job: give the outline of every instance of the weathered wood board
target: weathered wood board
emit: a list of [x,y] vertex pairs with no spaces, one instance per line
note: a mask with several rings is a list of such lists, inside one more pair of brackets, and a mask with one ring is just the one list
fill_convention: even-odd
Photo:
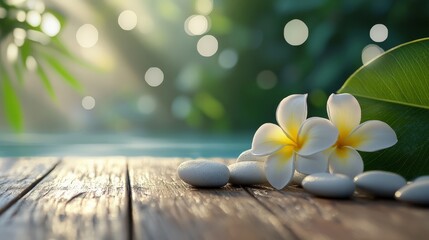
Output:
[[391,240],[410,239],[425,239],[429,234],[429,209],[422,208],[401,203],[394,200],[361,198],[357,197],[350,200],[341,200],[318,198],[307,193],[300,188],[291,186],[281,191],[274,191],[270,188],[247,188],[252,195],[260,201],[260,203],[270,209],[273,214],[275,214],[282,223],[290,228],[299,239],[378,239],[382,238]]
[[[182,182],[177,175],[177,165],[188,159],[178,158],[162,158],[142,157],[138,158],[112,157],[101,158],[66,158],[60,161],[54,158],[8,159],[0,159],[0,239],[117,239],[121,240],[148,239],[319,239],[426,239],[429,234],[429,209],[405,204],[392,200],[384,200],[356,197],[350,200],[338,200],[317,198],[296,187],[291,187],[278,191],[266,186],[244,187],[228,185],[219,189],[196,189]],[[219,162],[232,163],[224,159],[212,159]]]
[[271,213],[264,208],[242,188],[229,186],[221,189],[195,189],[182,182],[177,175],[177,167],[183,159],[136,159],[129,159],[129,169],[132,194],[132,199],[135,239],[285,239],[295,239],[288,229],[281,225],[279,220]]
[[28,192],[55,167],[58,162],[58,158],[24,158],[18,159],[8,158],[0,159],[0,214],[5,211]]
[[66,158],[46,177],[27,194],[0,216],[0,231],[2,239],[127,239],[129,231],[128,214],[126,183],[126,158],[102,158],[98,159],[92,158]]

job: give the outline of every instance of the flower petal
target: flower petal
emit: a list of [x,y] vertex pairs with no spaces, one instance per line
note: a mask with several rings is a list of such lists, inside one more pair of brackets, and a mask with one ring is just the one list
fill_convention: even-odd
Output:
[[328,170],[328,159],[331,152],[331,149],[330,149],[308,156],[305,157],[297,155],[295,161],[296,170],[299,172],[307,175],[310,174],[322,172],[327,172]]
[[359,174],[363,172],[363,162],[361,157],[357,151],[352,148],[348,147],[344,147],[340,148],[336,148],[329,157],[329,171],[332,173],[338,173],[346,175],[352,178]]
[[268,182],[275,188],[279,190],[285,187],[291,180],[293,176],[294,172],[294,158],[295,154],[292,146],[286,146],[277,152],[273,154],[268,157],[265,163],[265,172]]
[[302,156],[308,156],[327,149],[333,145],[337,141],[338,135],[338,131],[329,120],[322,118],[317,117],[313,117],[306,120],[302,125],[299,131],[298,140],[298,145],[299,147],[298,154]]
[[363,123],[356,128],[344,141],[344,145],[350,146],[360,151],[372,152],[390,147],[397,143],[397,137],[393,129],[387,124],[381,121],[376,120],[372,120]]
[[306,120],[307,116],[307,105],[306,101],[307,97],[307,94],[293,94],[283,99],[280,103],[277,109],[276,114],[277,121],[280,126],[285,132],[288,137],[293,140],[296,140],[300,126]]
[[342,139],[348,136],[359,124],[361,120],[361,109],[359,104],[355,97],[350,94],[344,93],[346,94],[331,94],[327,102],[327,110],[330,121],[338,128],[339,132],[339,138]]
[[252,154],[260,156],[267,155],[271,154],[286,145],[293,144],[287,137],[283,131],[280,127],[274,124],[270,123],[266,123],[257,129],[252,142]]

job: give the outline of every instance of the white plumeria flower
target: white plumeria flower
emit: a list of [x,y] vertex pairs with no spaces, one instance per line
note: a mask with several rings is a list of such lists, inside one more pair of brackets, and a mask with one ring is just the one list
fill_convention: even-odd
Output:
[[397,137],[393,129],[387,124],[381,121],[375,120],[371,120],[360,124],[361,118],[361,108],[356,98],[349,94],[332,94],[329,98],[327,104],[327,110],[330,121],[336,126],[339,132],[338,139],[336,143],[331,150],[329,157],[329,171],[332,173],[339,173],[344,174],[352,178],[363,171],[364,165],[361,156],[356,150],[367,152],[372,152],[393,146],[397,141]]
[[[295,162],[298,171],[306,170],[317,171],[327,171],[327,162],[318,163],[313,157],[334,144],[338,136],[338,132],[331,122],[326,119],[314,117],[307,119],[307,106],[306,102],[307,94],[296,94],[287,97],[281,101],[277,109],[276,116],[279,126],[271,123],[263,124],[255,133],[252,144],[252,153],[255,155],[264,156],[269,155],[265,163],[265,172],[267,179],[272,186],[277,189],[282,189],[291,181],[295,168]],[[311,168],[317,168],[321,165],[324,170],[319,169],[315,170]]]

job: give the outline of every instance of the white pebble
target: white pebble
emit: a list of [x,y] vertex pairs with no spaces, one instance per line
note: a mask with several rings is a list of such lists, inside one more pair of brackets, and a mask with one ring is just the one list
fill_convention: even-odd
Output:
[[409,203],[421,205],[429,205],[429,181],[418,181],[420,182],[415,182],[405,186],[399,189],[395,194],[395,196],[397,200]]
[[421,176],[415,179],[414,179],[413,183],[414,182],[429,181],[429,175],[423,175],[425,176]]
[[267,179],[265,175],[264,166],[264,162],[247,161],[245,162],[237,162],[232,164],[228,166],[230,172],[230,176],[229,183],[236,185],[250,185],[263,184],[267,182]]
[[354,182],[358,191],[377,197],[388,198],[393,198],[396,191],[402,187],[406,185],[406,180],[401,176],[395,173],[383,171],[368,171],[358,175],[354,178]]
[[178,174],[181,179],[185,182],[193,186],[198,187],[221,187],[227,184],[230,176],[229,170],[227,166],[221,163],[213,161],[207,160],[192,160],[181,163],[178,168]]
[[241,153],[237,159],[236,162],[251,161],[257,161],[262,162],[266,160],[268,156],[258,156],[254,155],[251,153],[251,149],[250,149]]
[[317,173],[306,176],[302,182],[303,188],[310,193],[320,197],[335,198],[347,198],[351,197],[354,191],[355,187],[353,181],[348,176],[340,174],[322,173]]
[[295,170],[292,180],[292,184],[300,186],[302,186],[302,182],[305,177],[309,175],[302,173]]

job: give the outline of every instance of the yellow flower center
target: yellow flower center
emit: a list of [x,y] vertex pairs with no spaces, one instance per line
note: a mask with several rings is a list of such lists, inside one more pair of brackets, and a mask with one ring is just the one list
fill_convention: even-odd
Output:
[[347,146],[355,148],[355,147],[359,145],[364,141],[365,141],[364,137],[362,136],[351,135],[345,136],[341,134],[340,134],[337,141],[335,145],[339,148],[345,147]]

